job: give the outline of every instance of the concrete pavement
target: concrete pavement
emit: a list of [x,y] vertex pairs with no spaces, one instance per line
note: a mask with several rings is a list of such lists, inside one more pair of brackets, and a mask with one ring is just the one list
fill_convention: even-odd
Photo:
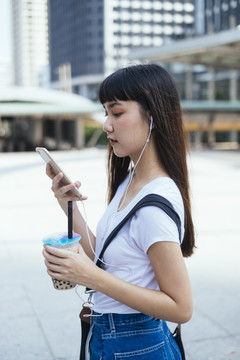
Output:
[[[74,290],[59,292],[53,289],[51,281],[46,272],[41,253],[42,249],[41,238],[47,234],[67,229],[66,217],[59,208],[50,190],[50,181],[44,174],[44,165],[40,157],[35,153],[0,153],[0,360],[77,360],[80,346],[80,333],[78,316],[82,301]],[[183,339],[188,360],[240,360],[240,267],[239,263],[240,243],[239,203],[240,197],[240,152],[200,151],[192,152],[189,162],[191,177],[194,216],[197,235],[197,249],[194,256],[186,261],[192,284],[195,308],[192,320],[183,326]],[[86,206],[89,224],[94,230],[98,220],[105,207],[106,201],[105,150],[89,150],[54,153],[55,157],[72,180],[80,179],[83,185],[82,192],[89,196]],[[79,294],[83,297],[82,290],[79,286]]]

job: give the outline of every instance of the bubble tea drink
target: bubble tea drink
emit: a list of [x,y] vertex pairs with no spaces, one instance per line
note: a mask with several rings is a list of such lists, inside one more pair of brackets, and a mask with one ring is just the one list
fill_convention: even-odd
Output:
[[[78,247],[79,241],[82,237],[78,234],[74,233],[72,234],[72,238],[68,238],[68,235],[63,233],[56,233],[51,235],[50,235],[43,239],[43,244],[70,251],[76,252],[78,251]],[[55,289],[60,290],[66,290],[74,288],[77,285],[69,281],[65,281],[56,279],[52,279],[53,283]]]

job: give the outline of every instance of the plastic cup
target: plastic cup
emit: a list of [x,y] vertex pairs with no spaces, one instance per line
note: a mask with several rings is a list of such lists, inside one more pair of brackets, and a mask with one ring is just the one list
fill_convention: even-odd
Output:
[[[43,244],[50,246],[57,247],[55,248],[76,252],[78,251],[78,247],[79,241],[82,237],[78,234],[73,232],[72,238],[68,238],[68,235],[65,233],[55,233],[49,235],[43,239]],[[54,278],[52,279],[54,288],[58,290],[67,290],[72,289],[77,285],[69,281],[54,279]]]

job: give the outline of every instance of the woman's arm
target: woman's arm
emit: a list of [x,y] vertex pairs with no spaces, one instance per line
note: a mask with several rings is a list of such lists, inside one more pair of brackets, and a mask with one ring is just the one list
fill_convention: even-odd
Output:
[[175,243],[167,242],[157,242],[149,248],[148,255],[152,264],[161,291],[147,289],[127,282],[97,267],[86,255],[82,247],[79,247],[79,254],[75,254],[49,247],[45,247],[43,254],[46,258],[45,262],[50,276],[60,279],[72,281],[81,285],[87,286],[101,292],[114,299],[142,313],[168,321],[180,323],[186,322],[191,318],[193,309],[191,289],[188,275],[179,245]]
[[88,198],[85,196],[81,196],[80,198],[72,196],[69,192],[71,190],[75,187],[79,189],[82,183],[78,182],[65,186],[61,184],[61,179],[64,174],[60,173],[56,176],[52,170],[49,162],[46,167],[46,173],[52,180],[52,190],[54,195],[57,199],[60,206],[67,216],[68,214],[68,201],[73,201],[73,228],[75,232],[81,235],[81,243],[85,251],[89,258],[94,259],[94,255],[90,245],[88,235],[89,235],[93,249],[95,249],[95,242],[96,238],[89,228],[86,229],[86,223],[77,206],[77,201],[83,201]]

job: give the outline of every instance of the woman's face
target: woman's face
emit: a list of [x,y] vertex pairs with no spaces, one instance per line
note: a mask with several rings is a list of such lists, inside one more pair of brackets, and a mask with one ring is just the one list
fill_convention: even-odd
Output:
[[147,138],[149,130],[149,123],[143,115],[141,111],[139,103],[135,101],[120,101],[116,100],[116,101],[107,102],[103,104],[106,113],[107,119],[104,125],[103,129],[107,132],[107,136],[110,143],[113,148],[114,154],[119,157],[123,157],[128,156],[135,162],[139,155],[142,150]]

